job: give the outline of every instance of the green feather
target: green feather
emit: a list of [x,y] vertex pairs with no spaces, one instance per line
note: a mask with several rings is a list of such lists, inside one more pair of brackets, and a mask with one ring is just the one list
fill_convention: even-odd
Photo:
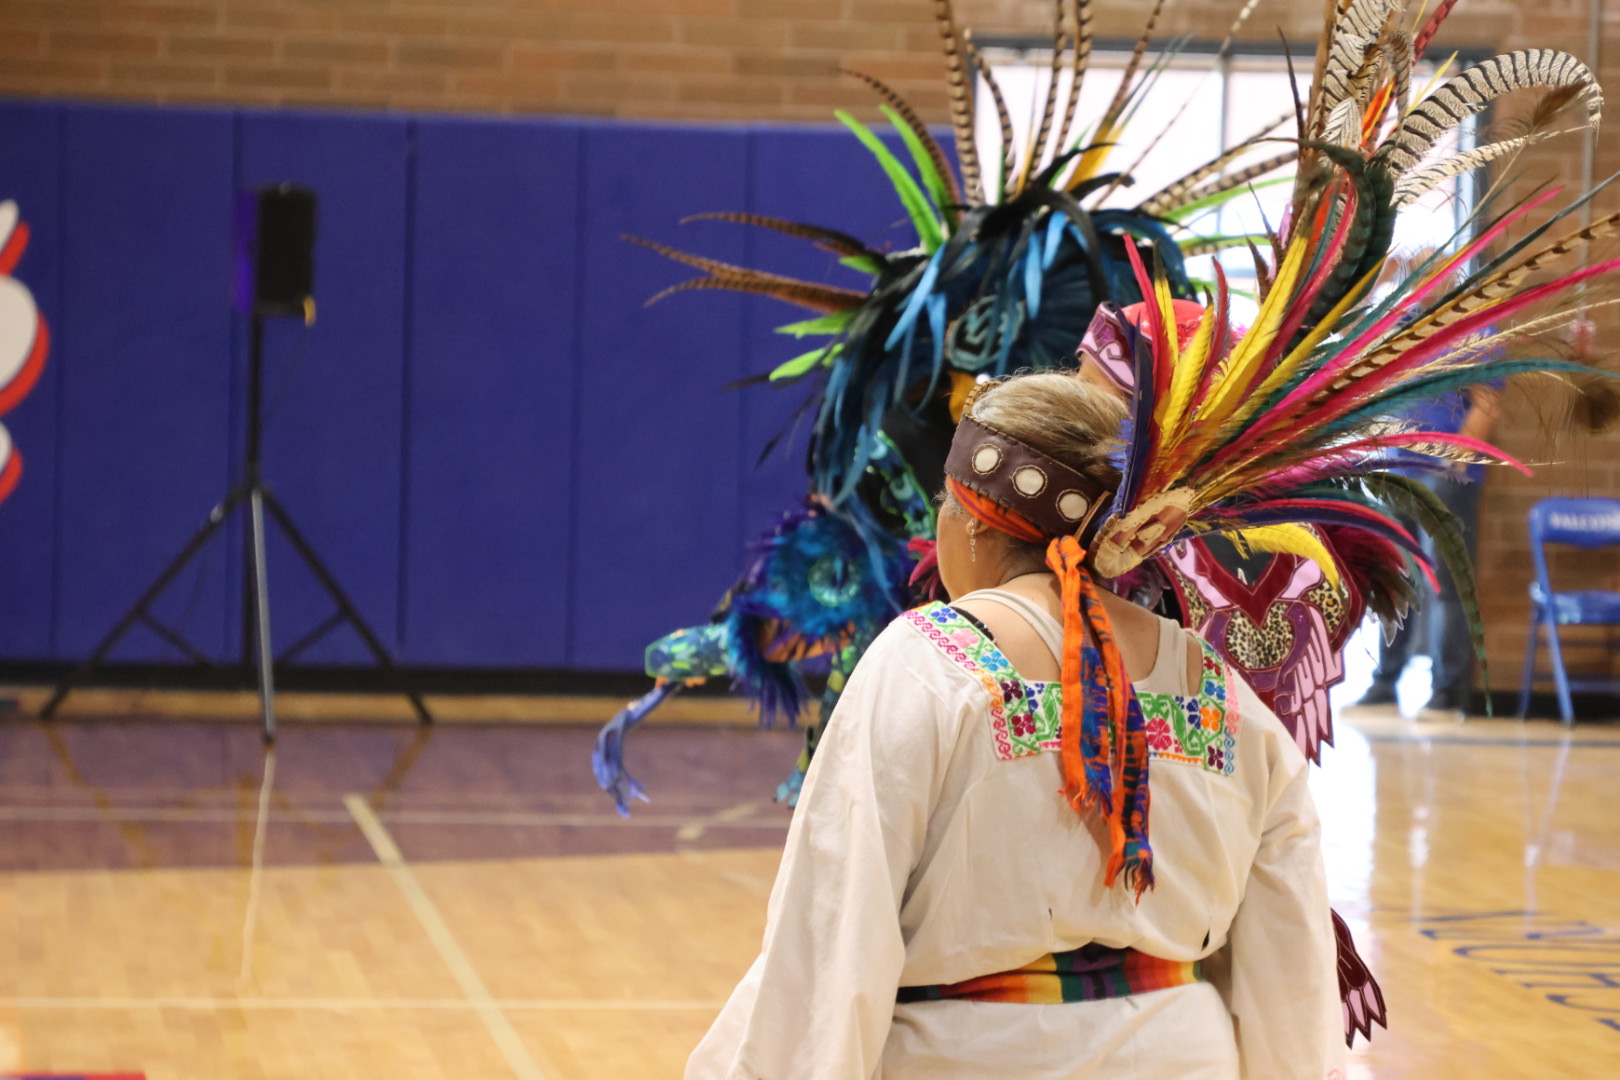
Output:
[[840,264],[856,271],[876,276],[882,272],[882,265],[878,257],[871,255],[855,255],[843,257],[839,259]]
[[783,325],[775,328],[774,333],[794,336],[800,338],[812,335],[831,335],[841,333],[854,318],[854,311],[837,312],[811,319]]
[[867,127],[844,110],[837,110],[834,115],[849,128],[878,161],[893,185],[899,198],[915,226],[920,241],[926,252],[931,254],[944,243],[941,223],[915,179],[873,133]]
[[842,350],[842,344],[834,343],[800,355],[783,363],[771,371],[768,377],[771,382],[783,381],[798,378],[807,374],[819,366],[831,363]]
[[1169,220],[1182,222],[1207,210],[1217,208],[1232,199],[1265,188],[1295,181],[1291,175],[1272,178],[1214,193],[1172,210],[1164,215]]
[[948,229],[954,231],[958,224],[957,209],[951,205],[950,190],[945,178],[941,176],[921,139],[897,111],[887,104],[883,104],[878,107],[889,120],[904,142],[935,206],[943,217]]

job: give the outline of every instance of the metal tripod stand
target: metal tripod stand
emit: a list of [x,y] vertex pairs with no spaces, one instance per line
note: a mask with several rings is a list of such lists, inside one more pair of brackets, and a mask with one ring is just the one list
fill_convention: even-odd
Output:
[[256,670],[261,702],[263,735],[267,744],[275,739],[274,676],[266,563],[266,512],[272,517],[338,610],[285,650],[280,662],[286,664],[343,623],[350,623],[381,667],[409,699],[422,724],[433,720],[418,691],[403,683],[400,672],[378,638],[261,477],[263,350],[263,316],[254,312],[250,322],[250,360],[246,455],[242,479],[212,511],[206,521],[106,635],[82,665],[63,679],[40,712],[41,719],[50,719],[73,688],[86,682],[125,634],[139,623],[200,664],[214,667],[207,655],[153,615],[150,607],[239,507],[247,507],[249,522],[244,553],[242,650],[240,664],[244,677]]

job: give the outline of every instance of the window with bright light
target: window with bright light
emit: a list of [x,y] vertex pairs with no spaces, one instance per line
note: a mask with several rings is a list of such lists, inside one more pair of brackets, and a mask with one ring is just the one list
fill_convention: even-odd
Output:
[[[1295,134],[1294,98],[1286,59],[1282,55],[1239,53],[1221,58],[1185,51],[1163,63],[1131,114],[1102,171],[1128,173],[1133,183],[1113,190],[1100,205],[1130,208],[1281,119],[1272,135],[1286,140]],[[1050,77],[1050,46],[1026,49],[1001,46],[983,52],[1002,92],[1012,124],[1016,160],[1039,127]],[[1254,183],[1248,191],[1202,214],[1185,219],[1177,239],[1265,232],[1278,226],[1292,195],[1291,170],[1284,168]],[[1443,182],[1404,211],[1398,219],[1393,251],[1399,253],[1446,245],[1465,221],[1474,196],[1469,175]],[[1127,51],[1095,51],[1083,83],[1075,122],[1085,142],[1116,92],[1130,55]],[[995,103],[981,79],[976,104],[976,142],[989,184],[999,170],[1001,134]],[[1234,291],[1234,314],[1239,320],[1249,316],[1240,293],[1253,291],[1253,261],[1246,247],[1238,246],[1219,256]],[[1292,149],[1288,142],[1266,140],[1225,165],[1223,175]],[[1433,152],[1437,157],[1474,144],[1472,119],[1448,136]],[[1436,74],[1436,65],[1424,61],[1412,75],[1413,101],[1419,100]],[[1212,279],[1211,255],[1188,260],[1189,275],[1198,280]],[[1305,95],[1312,62],[1309,55],[1294,60]],[[1065,70],[1057,87],[1059,113],[1071,84]],[[1154,56],[1149,52],[1143,68],[1152,67]]]

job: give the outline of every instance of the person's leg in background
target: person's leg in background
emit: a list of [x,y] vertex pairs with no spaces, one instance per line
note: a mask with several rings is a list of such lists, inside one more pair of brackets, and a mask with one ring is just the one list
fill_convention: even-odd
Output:
[[[1428,640],[1422,630],[1426,619],[1421,609],[1411,610],[1398,630],[1386,637],[1381,631],[1378,640],[1378,658],[1371,687],[1353,704],[1362,707],[1397,705],[1396,687],[1416,645],[1420,645]],[[1396,516],[1408,530],[1413,527],[1411,522],[1401,514]]]
[[[1435,561],[1442,589],[1439,594],[1428,601],[1431,609],[1427,622],[1427,641],[1433,676],[1431,697],[1423,712],[1455,719],[1462,718],[1472,687],[1471,679],[1475,657],[1467,618],[1452,577]],[[1445,476],[1427,482],[1463,525],[1471,560],[1477,546],[1477,519],[1481,485],[1458,476]],[[1432,556],[1433,542],[1426,539],[1425,546]]]

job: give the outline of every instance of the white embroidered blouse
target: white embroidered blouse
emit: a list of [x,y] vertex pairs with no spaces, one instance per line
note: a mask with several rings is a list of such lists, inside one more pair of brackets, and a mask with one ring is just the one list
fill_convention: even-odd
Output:
[[[855,1080],[872,1077],[1022,1080],[1109,1078],[1200,1080],[1339,1080],[1345,1048],[1317,817],[1306,786],[1307,763],[1275,716],[1197,638],[1164,620],[1155,670],[1136,685],[1148,727],[1155,885],[1136,903],[1129,889],[1103,886],[1106,829],[1069,808],[1059,794],[1059,685],[1022,680],[983,632],[948,606],[937,603],[905,614],[880,635],[849,680],[808,773],[771,897],[762,951],[687,1064],[687,1080]],[[948,1000],[896,1005],[898,987],[952,983],[1022,967],[1043,955],[1094,942],[1177,961],[1204,959],[1209,981],[1097,1002],[1032,1004]],[[1202,685],[1187,686],[1187,648],[1203,650]]]

